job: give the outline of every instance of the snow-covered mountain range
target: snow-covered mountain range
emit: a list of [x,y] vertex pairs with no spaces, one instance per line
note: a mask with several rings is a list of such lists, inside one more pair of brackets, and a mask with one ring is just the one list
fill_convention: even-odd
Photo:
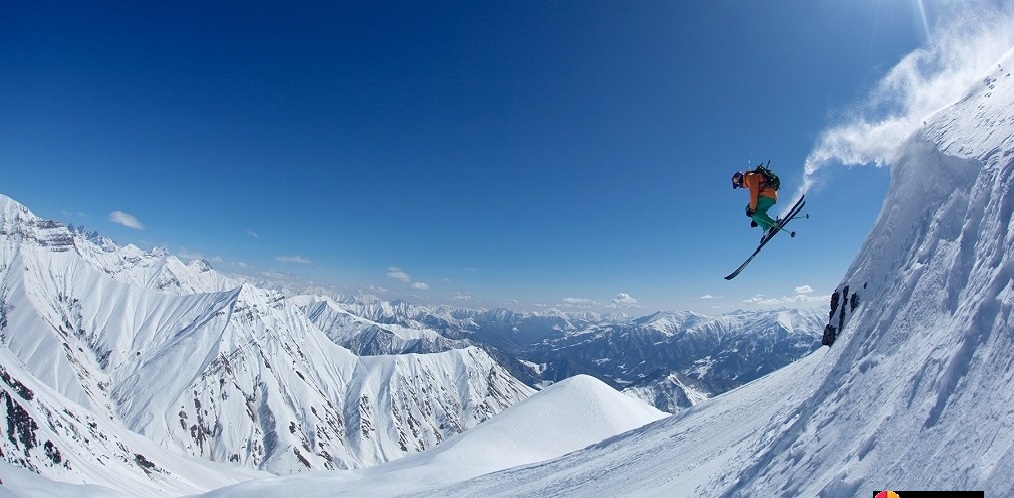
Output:
[[[359,356],[333,342],[296,303],[276,293],[233,281],[200,262],[185,264],[162,251],[143,252],[133,246],[120,247],[92,235],[41,219],[9,198],[0,197],[0,341],[7,356],[35,379],[99,418],[115,421],[165,447],[182,454],[276,472],[368,466],[426,449],[454,434],[474,426],[530,395],[534,390],[515,379],[479,348],[466,347],[422,355]],[[24,453],[26,467],[38,469],[45,464],[72,480],[76,461],[65,459],[58,466],[39,451],[32,452],[11,431],[2,444],[4,455]],[[52,428],[53,422],[34,418],[17,433],[40,439],[35,428]],[[7,394],[9,417],[28,398]],[[7,388],[25,380],[19,375],[11,378]]]
[[[391,303],[373,299],[300,296],[293,299],[302,304],[309,317],[337,343],[360,354],[388,354],[441,351],[473,344],[483,348],[516,377],[533,386],[545,385],[581,374],[592,375],[615,388],[624,389],[666,411],[689,407],[697,400],[703,400],[778,369],[818,348],[827,320],[827,312],[807,309],[735,312],[715,317],[689,312],[660,312],[638,318],[620,314],[602,315],[590,312],[571,314],[552,309],[542,313],[520,312],[508,309],[476,310],[443,307],[431,309],[402,302]],[[678,376],[685,380],[676,384],[668,380]]]

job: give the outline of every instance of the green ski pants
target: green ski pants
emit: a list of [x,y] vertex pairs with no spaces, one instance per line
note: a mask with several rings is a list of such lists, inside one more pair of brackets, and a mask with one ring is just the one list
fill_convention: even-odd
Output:
[[751,217],[765,231],[775,224],[775,220],[770,217],[767,212],[771,207],[775,205],[776,200],[772,198],[763,196],[758,196],[757,207]]

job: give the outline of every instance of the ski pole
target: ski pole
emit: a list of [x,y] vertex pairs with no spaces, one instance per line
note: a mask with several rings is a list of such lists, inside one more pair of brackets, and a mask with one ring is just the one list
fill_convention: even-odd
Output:
[[784,228],[784,224],[795,219],[799,218],[808,219],[810,215],[807,214],[803,215],[797,215],[792,217],[785,220],[781,220],[777,221],[775,225],[771,225],[777,228],[782,231],[789,233],[791,237],[795,238],[795,232]]
[[789,233],[791,237],[795,237],[795,232],[787,230],[782,226],[777,223],[771,227],[774,227],[782,231]]

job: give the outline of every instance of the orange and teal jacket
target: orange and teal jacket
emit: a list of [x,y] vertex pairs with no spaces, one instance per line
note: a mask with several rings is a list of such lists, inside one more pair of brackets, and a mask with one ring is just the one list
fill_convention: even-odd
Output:
[[762,174],[749,172],[744,175],[743,182],[743,186],[749,189],[750,197],[750,202],[749,206],[752,211],[757,209],[758,196],[768,197],[777,200],[777,193],[774,189],[764,185],[765,181]]

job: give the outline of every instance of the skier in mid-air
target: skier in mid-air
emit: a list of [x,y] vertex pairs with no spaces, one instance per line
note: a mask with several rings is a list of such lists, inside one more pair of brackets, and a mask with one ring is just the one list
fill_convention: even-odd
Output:
[[750,202],[746,208],[746,215],[752,219],[751,227],[760,226],[765,230],[756,249],[741,266],[724,278],[730,280],[736,277],[751,262],[774,235],[781,231],[788,232],[790,237],[795,237],[795,232],[784,228],[786,224],[798,217],[808,218],[810,216],[799,214],[806,203],[802,194],[799,198],[782,218],[776,221],[767,214],[768,210],[777,203],[777,191],[780,186],[780,179],[768,167],[768,165],[760,164],[755,169],[742,172],[735,172],[732,178],[733,188],[748,188],[750,196]]
[[775,230],[776,221],[768,215],[768,210],[777,203],[777,184],[773,185],[769,178],[761,172],[759,167],[758,169],[744,172],[735,172],[732,178],[733,189],[740,188],[747,188],[750,196],[750,201],[746,208],[746,215],[752,219],[751,227],[760,226],[765,231],[764,236],[768,236],[768,231]]

